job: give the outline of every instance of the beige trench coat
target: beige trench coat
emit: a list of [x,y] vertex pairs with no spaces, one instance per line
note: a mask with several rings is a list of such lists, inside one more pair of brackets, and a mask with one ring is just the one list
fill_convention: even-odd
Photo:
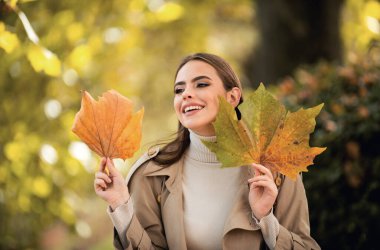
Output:
[[[149,152],[139,159],[131,169],[126,181],[130,191],[134,206],[134,215],[126,233],[129,246],[125,249],[168,249],[179,250],[186,249],[183,217],[182,182],[182,175],[183,159],[168,167],[161,167],[148,160],[158,154],[158,149]],[[282,182],[280,186],[277,200],[274,209],[274,213],[280,224],[280,229],[276,244],[275,249],[321,249],[310,234],[308,207],[305,190],[300,176],[295,182],[286,178],[276,180],[276,182]],[[227,250],[250,249],[265,249],[265,242],[260,231],[254,223],[251,216],[251,211],[248,201],[248,189],[247,182],[249,174],[248,167],[242,167],[241,182],[241,187],[236,198],[235,203],[225,223],[222,247]],[[115,229],[114,238],[114,246],[118,249],[123,249],[118,235]]]

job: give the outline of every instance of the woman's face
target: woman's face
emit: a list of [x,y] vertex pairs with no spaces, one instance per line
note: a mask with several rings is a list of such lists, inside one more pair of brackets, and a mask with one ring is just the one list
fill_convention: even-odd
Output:
[[174,90],[175,94],[174,101],[174,107],[178,118],[182,125],[187,128],[190,129],[199,135],[206,136],[214,135],[215,133],[212,123],[215,119],[218,111],[218,96],[223,96],[235,107],[238,105],[241,93],[239,88],[235,87],[231,91],[226,91],[221,80],[216,71],[212,66],[202,61],[194,60],[185,64],[178,72],[175,82]]

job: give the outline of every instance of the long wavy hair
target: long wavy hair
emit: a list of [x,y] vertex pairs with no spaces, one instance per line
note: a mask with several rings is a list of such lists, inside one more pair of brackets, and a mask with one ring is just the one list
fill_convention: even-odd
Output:
[[[176,79],[178,73],[181,68],[187,63],[195,60],[202,61],[212,66],[216,71],[221,80],[226,91],[228,91],[235,87],[237,87],[242,90],[242,87],[239,79],[232,69],[230,65],[226,61],[220,57],[212,54],[204,53],[195,53],[197,54],[192,54],[184,58],[177,68],[176,73],[174,79]],[[179,122],[177,131],[175,139],[165,145],[159,152],[152,160],[156,163],[163,166],[167,166],[171,165],[179,160],[182,156],[190,144],[190,134],[188,129],[186,128]],[[241,115],[239,109],[236,107],[235,109],[238,119],[241,119]],[[238,105],[240,105],[243,101],[242,95]]]

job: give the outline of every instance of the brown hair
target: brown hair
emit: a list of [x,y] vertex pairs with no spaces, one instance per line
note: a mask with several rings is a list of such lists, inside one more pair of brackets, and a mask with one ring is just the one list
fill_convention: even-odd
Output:
[[[218,56],[212,54],[204,53],[197,53],[185,57],[179,65],[176,71],[175,78],[176,78],[179,71],[185,64],[191,61],[197,60],[205,62],[212,66],[216,71],[223,83],[225,90],[228,91],[235,87],[242,89],[242,87],[239,79],[232,69],[230,65],[223,59]],[[165,166],[168,166],[178,161],[189,146],[190,144],[189,130],[186,128],[179,122],[178,129],[175,139],[167,144],[162,148],[157,156],[152,159],[155,163]],[[241,117],[240,112],[236,106],[235,110],[239,120]],[[239,106],[243,101],[242,95],[239,102]]]

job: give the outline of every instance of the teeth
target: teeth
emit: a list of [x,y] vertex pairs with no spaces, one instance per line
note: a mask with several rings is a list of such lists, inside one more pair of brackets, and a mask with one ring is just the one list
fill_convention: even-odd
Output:
[[184,111],[185,113],[192,110],[199,110],[203,108],[204,107],[198,106],[189,106],[187,107],[186,107]]

